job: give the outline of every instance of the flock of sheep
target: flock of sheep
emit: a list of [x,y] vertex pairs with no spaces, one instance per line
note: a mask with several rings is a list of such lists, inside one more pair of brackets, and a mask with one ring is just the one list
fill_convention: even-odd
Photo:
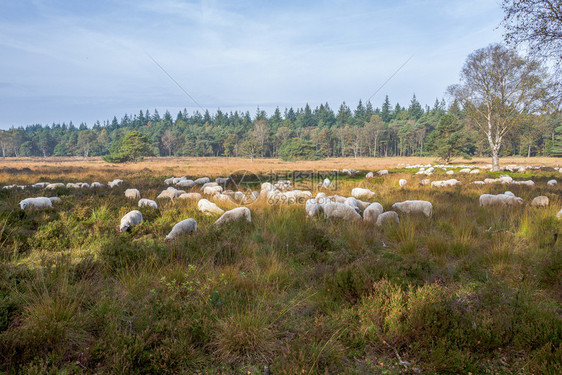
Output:
[[[356,187],[351,190],[351,196],[347,197],[335,194],[329,196],[323,191],[318,192],[314,198],[311,191],[294,189],[290,180],[279,180],[274,183],[268,182],[260,184],[260,191],[248,192],[225,190],[230,178],[219,177],[213,183],[207,176],[192,180],[185,177],[172,177],[163,181],[169,186],[158,195],[156,199],[183,199],[196,200],[198,210],[207,215],[215,215],[220,216],[213,225],[218,226],[230,221],[245,220],[251,223],[251,212],[245,205],[260,199],[266,199],[269,204],[280,204],[303,203],[306,213],[309,217],[323,216],[327,219],[340,219],[348,221],[363,221],[380,227],[388,223],[399,223],[399,214],[422,214],[429,218],[433,212],[432,202],[420,200],[409,200],[393,203],[391,211],[384,212],[383,206],[377,202],[371,202],[375,196],[375,192],[365,188]],[[61,187],[77,189],[97,189],[105,187],[100,183],[56,183],[41,182],[31,185],[6,185],[2,189],[36,189],[53,190]],[[507,206],[523,204],[523,199],[515,196],[511,191],[500,194],[482,194],[479,198],[479,206],[492,206],[496,205]],[[197,222],[191,217],[175,224],[164,240],[172,240],[180,236],[197,232]],[[22,210],[33,208],[52,208],[54,204],[62,202],[59,197],[36,197],[23,199],[19,204]],[[122,217],[119,228],[122,233],[143,221],[142,213],[138,210],[132,210]],[[494,179],[487,178],[482,181],[475,181],[471,183],[479,185],[498,183],[506,185],[521,185],[534,186],[534,181],[516,181],[510,176],[504,175]],[[158,208],[158,203],[154,200],[142,198],[139,190],[130,188],[124,192],[126,198],[138,201],[138,207]],[[423,178],[418,185],[429,185],[433,188],[449,187],[463,184],[455,179],[431,181]],[[444,169],[449,176],[455,172],[451,170],[446,170],[446,166],[406,166],[406,168],[418,168],[417,174],[431,176],[437,167]],[[549,197],[539,195],[532,200],[531,205],[542,207],[549,206]],[[226,212],[204,196],[218,203],[233,203],[242,205]],[[328,189],[333,186],[331,181],[327,178],[318,185],[319,190]],[[388,174],[388,170],[367,173],[367,179]],[[458,173],[480,174],[479,169],[462,168]],[[108,187],[113,188],[123,184],[123,180],[116,179],[107,183]],[[351,176],[359,173],[355,169],[347,169],[342,172]],[[525,169],[538,167],[514,167],[508,170],[520,172]],[[402,187],[409,183],[406,179],[400,179],[398,185]],[[557,185],[557,180],[549,180],[547,186]],[[199,189],[199,192],[187,192],[181,189]],[[556,216],[562,219],[562,209]]]

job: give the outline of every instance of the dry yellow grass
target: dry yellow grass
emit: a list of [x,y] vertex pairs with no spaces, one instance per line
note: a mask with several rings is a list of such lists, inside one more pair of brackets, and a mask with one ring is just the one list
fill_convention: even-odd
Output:
[[[308,161],[286,162],[279,159],[255,159],[251,162],[248,158],[203,157],[199,158],[185,157],[176,158],[172,157],[148,158],[141,162],[136,163],[114,164],[107,163],[98,158],[92,158],[86,159],[73,157],[63,158],[9,158],[0,160],[0,180],[6,181],[6,175],[20,174],[14,169],[28,168],[46,178],[55,178],[67,173],[77,179],[92,177],[98,175],[119,177],[124,173],[150,172],[163,175],[176,176],[186,175],[191,176],[223,176],[239,170],[246,170],[256,173],[289,170],[302,170],[329,171],[333,169],[354,168],[360,170],[373,170],[394,168],[408,164],[425,164],[439,162],[433,157],[400,157],[378,158],[330,158],[317,161]],[[511,157],[500,159],[502,165],[512,164],[523,165],[545,165],[551,167],[562,165],[562,158],[533,158]],[[478,166],[489,164],[491,158],[475,158],[471,160],[455,159],[452,164],[467,164]]]

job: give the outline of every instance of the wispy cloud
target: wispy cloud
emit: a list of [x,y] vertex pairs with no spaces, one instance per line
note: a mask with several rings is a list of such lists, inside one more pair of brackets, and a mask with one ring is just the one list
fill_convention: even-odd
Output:
[[[307,102],[314,104],[329,101],[334,107],[344,100],[351,104],[366,98],[410,55],[416,51],[415,58],[372,100],[378,105],[388,93],[392,101],[407,104],[414,91],[420,101],[430,103],[442,95],[447,85],[454,82],[467,54],[473,50],[499,40],[499,32],[493,28],[501,21],[501,12],[493,2],[469,1],[408,0],[391,3],[380,1],[363,1],[353,2],[333,0],[307,2],[209,1],[162,0],[158,2],[125,0],[84,3],[61,0],[24,1],[0,3],[0,69],[4,74],[5,85],[0,85],[0,108],[6,115],[0,126],[21,125],[31,122],[74,121],[101,119],[108,113],[120,115],[131,108],[178,108],[196,106],[145,56],[147,51],[189,92],[208,109],[246,107],[302,106]],[[35,104],[49,96],[59,98],[48,108]],[[100,116],[83,115],[88,105],[99,110]]]

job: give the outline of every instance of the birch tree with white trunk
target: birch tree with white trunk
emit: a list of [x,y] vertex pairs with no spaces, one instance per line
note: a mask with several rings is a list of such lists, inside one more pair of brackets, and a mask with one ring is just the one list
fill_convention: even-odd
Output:
[[461,72],[460,84],[449,86],[448,91],[458,102],[488,140],[492,158],[492,171],[500,170],[499,157],[503,139],[522,116],[534,113],[540,109],[547,94],[546,77],[545,71],[538,62],[524,59],[514,51],[499,44],[494,44],[478,50],[469,55]]

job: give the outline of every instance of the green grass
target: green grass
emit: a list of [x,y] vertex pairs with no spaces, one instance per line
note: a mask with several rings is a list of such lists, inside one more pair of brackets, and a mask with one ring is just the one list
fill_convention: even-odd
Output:
[[[367,181],[358,176],[338,180],[338,194],[347,195],[354,186],[369,187],[377,193],[376,199],[388,210],[395,201],[421,198],[432,202],[435,210],[431,220],[419,215],[401,216],[401,224],[380,229],[366,224],[307,218],[302,206],[271,206],[261,201],[250,205],[253,223],[232,223],[216,229],[212,224],[216,218],[201,215],[193,201],[159,202],[160,209],[141,208],[145,221],[126,234],[117,231],[121,216],[137,207],[123,196],[124,187],[97,191],[61,189],[57,192],[64,202],[50,210],[21,212],[16,204],[30,192],[0,190],[0,370],[9,373],[261,373],[267,365],[273,374],[290,373],[308,374],[489,373],[562,373],[562,240],[558,239],[562,224],[554,217],[562,205],[559,187],[545,187],[554,172],[532,171],[514,177],[535,180],[536,187],[490,185],[482,187],[467,184],[491,174],[453,176],[463,181],[463,187],[438,190],[416,184],[425,176],[413,176],[413,170],[397,169],[393,174]],[[479,208],[478,196],[485,192],[498,193],[509,189],[529,202],[535,195],[549,195],[551,207]],[[143,170],[127,176],[127,185],[137,187],[144,197],[154,198],[166,185]],[[196,218],[199,232],[166,243],[164,237],[175,223],[189,217]],[[400,177],[410,180],[404,188],[397,188]],[[92,176],[92,180],[106,181],[105,176]]]

